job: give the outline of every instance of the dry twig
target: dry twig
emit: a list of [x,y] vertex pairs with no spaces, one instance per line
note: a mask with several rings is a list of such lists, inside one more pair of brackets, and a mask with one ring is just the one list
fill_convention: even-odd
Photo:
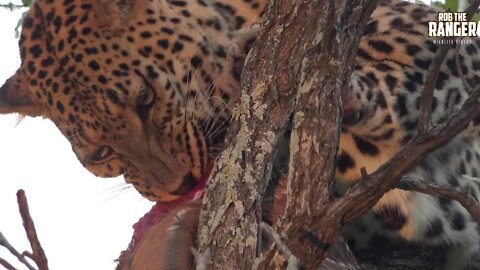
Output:
[[[329,211],[340,211],[340,213],[347,213],[345,217],[347,221],[355,219],[362,214],[374,204],[385,192],[394,187],[396,181],[409,170],[415,166],[421,160],[431,151],[447,142],[467,127],[474,117],[480,113],[480,91],[474,91],[465,102],[460,109],[453,114],[441,124],[435,127],[430,127],[431,118],[431,114],[422,115],[419,119],[419,126],[425,126],[424,133],[421,132],[414,138],[398,153],[388,162],[383,165],[375,172],[364,179],[348,191],[343,198],[333,203]],[[431,103],[433,95],[428,94],[433,92],[435,84],[428,84],[430,88],[425,90],[429,99],[422,103],[422,109],[424,105],[431,109]],[[480,0],[474,0],[468,10],[474,10],[471,6],[480,6]],[[432,65],[441,65],[441,61],[433,61]],[[439,70],[439,67],[433,68],[432,66],[429,70]],[[436,82],[436,77],[432,81]]]
[[435,87],[440,70],[445,59],[451,47],[450,43],[445,45],[441,45],[437,50],[432,63],[430,64],[425,83],[422,93],[420,101],[422,105],[420,109],[419,121],[418,130],[419,134],[424,134],[430,131],[432,127],[431,117],[432,109],[432,103]]
[[[443,63],[446,57],[452,46],[452,44],[446,44],[440,46],[437,50],[433,61],[430,65],[427,75],[426,82],[423,89],[421,97],[421,104],[419,122],[418,129],[420,134],[425,133],[430,131],[432,123],[431,124],[432,102],[433,96],[438,76]],[[469,84],[465,82],[461,67],[460,66],[458,54],[459,46],[457,46],[456,56],[456,60],[457,70],[464,83],[468,93],[470,94],[472,93],[471,88]],[[467,14],[467,20],[473,17],[474,14],[480,5],[480,1],[473,1],[469,7],[465,11]]]
[[411,169],[431,151],[447,142],[467,127],[474,117],[480,113],[480,104],[478,101],[480,98],[480,92],[474,92],[466,101],[460,110],[456,112],[442,124],[431,129],[427,133],[420,134],[411,140],[404,149],[403,149],[388,162],[383,165],[375,172],[367,177],[349,190],[344,197],[333,204],[330,211],[340,211],[340,213],[347,213],[346,218],[347,221],[352,220],[358,217],[374,204],[385,192],[392,188],[397,180],[404,174]]
[[262,231],[267,238],[272,242],[276,244],[276,245],[284,255],[285,259],[288,263],[287,265],[287,269],[301,269],[301,263],[298,259],[290,250],[286,244],[282,240],[280,235],[269,225],[264,222],[261,222],[259,226]]
[[22,263],[30,270],[36,270],[25,258],[22,254],[15,249],[8,241],[4,235],[0,232],[0,246],[3,246]]
[[35,262],[40,270],[48,270],[48,262],[47,258],[39,241],[34,224],[29,212],[28,203],[25,194],[24,190],[17,190],[17,200],[24,227],[33,252],[31,257]]
[[456,201],[460,203],[470,214],[477,223],[480,224],[480,206],[476,200],[471,194],[469,187],[465,187],[459,188],[448,186],[443,186],[436,184],[428,182],[422,181],[422,179],[418,179],[411,176],[404,176],[398,181],[397,187],[406,190],[419,192],[439,197],[446,199],[451,199]]
[[17,270],[16,268],[12,266],[12,265],[2,258],[0,258],[0,266],[2,266],[7,270]]
[[466,89],[468,94],[472,94],[474,91],[474,90],[470,84],[466,79],[462,69],[461,67],[460,58],[460,53],[459,55],[460,50],[460,46],[457,46],[455,53],[455,61],[456,69],[458,73],[460,78],[461,78],[462,82]]

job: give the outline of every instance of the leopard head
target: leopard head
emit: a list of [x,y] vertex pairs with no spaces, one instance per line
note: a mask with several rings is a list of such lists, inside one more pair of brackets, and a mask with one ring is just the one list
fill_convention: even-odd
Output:
[[[231,37],[228,26],[211,8],[202,5],[203,1],[146,1],[105,0],[67,1],[37,0],[33,5],[24,20],[19,44],[22,61],[20,68],[0,89],[0,114],[19,113],[26,116],[41,116],[52,121],[69,141],[80,162],[95,175],[102,177],[115,177],[121,175],[144,196],[153,201],[172,201],[193,189],[212,166],[212,158],[221,146],[229,118],[227,107],[238,93],[238,73],[230,69],[233,60],[227,53],[226,48]],[[191,18],[191,8],[202,14],[202,18]],[[201,26],[208,22],[214,25],[207,27]]]

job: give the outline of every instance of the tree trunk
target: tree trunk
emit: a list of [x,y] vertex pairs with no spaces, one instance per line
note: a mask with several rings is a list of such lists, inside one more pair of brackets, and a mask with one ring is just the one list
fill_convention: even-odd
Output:
[[[435,83],[425,85],[422,94],[422,102],[419,126],[425,128],[391,159],[370,175],[363,173],[363,179],[339,199],[332,199],[332,188],[335,172],[335,160],[338,144],[343,92],[350,76],[359,41],[366,23],[376,4],[376,0],[314,0],[308,1],[277,0],[272,2],[266,13],[256,45],[247,58],[242,77],[242,89],[239,102],[233,111],[233,123],[227,135],[227,146],[217,161],[203,199],[198,242],[200,250],[210,249],[214,269],[251,269],[255,262],[258,269],[281,268],[286,261],[297,268],[300,261],[306,269],[315,269],[321,264],[326,250],[337,240],[341,225],[360,216],[373,206],[383,194],[394,187],[402,175],[415,166],[430,152],[446,143],[467,126],[480,111],[480,91],[473,91],[460,109],[451,114],[443,125],[431,126],[430,112]],[[289,177],[287,188],[286,208],[275,229],[281,237],[271,237],[278,242],[266,251],[260,245],[261,200],[270,176],[275,149],[289,119],[293,119],[290,148]],[[411,264],[404,259],[379,261],[374,257],[382,254],[374,251],[375,256],[366,260],[390,269],[428,269],[432,264],[430,258],[435,258],[438,254],[426,252],[425,260],[411,260]],[[426,82],[436,82],[439,68],[443,61],[441,53],[449,47],[439,49],[436,59],[431,64]],[[384,257],[405,254],[402,246],[398,252]],[[480,1],[474,1],[472,10],[476,10]]]
[[210,247],[214,269],[250,269],[259,253],[259,223],[262,219],[260,206],[264,190],[269,179],[275,150],[289,118],[294,115],[291,158],[295,163],[291,164],[289,193],[286,213],[280,227],[281,234],[287,236],[287,243],[296,255],[309,269],[319,264],[323,257],[324,248],[335,241],[340,224],[339,219],[331,219],[327,230],[317,234],[326,246],[315,245],[316,241],[305,241],[304,232],[314,221],[311,217],[321,215],[325,203],[329,202],[334,175],[336,151],[338,147],[339,128],[342,108],[341,97],[351,72],[359,41],[365,25],[377,2],[373,0],[336,1],[330,0],[300,1],[278,0],[273,2],[268,10],[255,46],[247,58],[242,78],[242,90],[239,103],[234,109],[232,125],[227,136],[227,146],[218,159],[205,193],[201,214],[198,242],[200,251]]

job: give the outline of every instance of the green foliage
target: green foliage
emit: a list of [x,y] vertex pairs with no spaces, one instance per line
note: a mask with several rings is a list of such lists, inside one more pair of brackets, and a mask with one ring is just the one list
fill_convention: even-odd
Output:
[[474,15],[472,19],[472,21],[479,22],[480,20],[480,13],[479,15],[478,13]]
[[431,1],[430,4],[432,6],[442,10],[447,10],[447,9],[444,2],[442,1]]
[[459,1],[461,0],[446,0],[444,1],[432,1],[431,0],[430,5],[437,8],[441,10],[454,12],[458,11],[459,5]]
[[459,0],[445,0],[445,4],[444,5],[446,10],[451,11],[453,12],[458,11],[459,7]]
[[[432,1],[431,0],[430,5],[435,7],[441,10],[449,11],[453,12],[462,11],[469,5],[470,1],[468,0],[445,0],[443,1]],[[473,16],[472,21],[480,22],[480,14],[478,13]],[[418,0],[417,0],[416,2],[422,2]]]

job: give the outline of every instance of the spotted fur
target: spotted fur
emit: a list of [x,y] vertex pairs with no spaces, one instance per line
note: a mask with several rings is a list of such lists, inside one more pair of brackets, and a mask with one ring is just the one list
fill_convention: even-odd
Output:
[[239,92],[238,78],[240,69],[234,67],[235,57],[228,54],[228,49],[241,27],[247,27],[257,20],[266,3],[261,1],[238,1],[234,3],[208,0],[182,1],[116,0],[60,1],[36,0],[24,20],[19,45],[23,63],[16,74],[6,82],[1,91],[0,113],[18,112],[28,115],[40,115],[53,121],[69,141],[80,162],[96,176],[113,177],[121,175],[144,196],[155,201],[172,201],[196,186],[198,179],[208,172],[216,152],[221,148],[221,142],[228,123],[228,108]]
[[[350,84],[350,90],[345,106],[345,114],[340,143],[337,171],[337,179],[348,182],[361,180],[360,168],[365,167],[369,174],[387,161],[417,134],[420,99],[430,64],[438,47],[432,38],[428,38],[428,22],[436,20],[438,10],[421,5],[397,1],[383,1],[374,12],[367,26],[361,42]],[[397,232],[407,241],[452,247],[451,258],[446,264],[446,269],[461,269],[473,253],[478,251],[480,242],[479,227],[472,219],[466,210],[456,202],[445,200],[422,194],[395,189],[386,193],[374,207],[373,211],[382,219],[381,228]],[[443,147],[429,154],[421,164],[408,173],[414,177],[424,181],[453,186],[468,186],[474,197],[478,199],[480,179],[478,179],[480,148],[478,137],[478,128],[474,121],[468,128]],[[449,111],[458,110],[468,96],[455,64],[455,48],[451,48],[436,84],[432,107],[433,122],[439,124],[447,117]],[[470,85],[475,86],[480,82],[480,55],[478,54],[480,43],[479,38],[470,40],[469,44],[459,45],[459,59],[463,74]]]
[[[25,19],[19,44],[22,61],[21,68],[0,88],[0,113],[18,112],[24,115],[42,116],[52,120],[69,141],[80,162],[95,175],[108,178],[121,175],[149,200],[171,202],[195,187],[198,180],[208,173],[228,127],[230,108],[238,97],[241,54],[233,43],[244,36],[245,30],[258,21],[268,1],[264,0],[223,1],[219,0],[111,0],[36,0]],[[418,121],[419,99],[427,71],[437,47],[427,35],[427,22],[435,20],[437,11],[429,7],[395,0],[383,0],[370,19],[361,42],[346,102],[338,155],[337,178],[347,183],[360,180],[360,167],[372,172],[391,158],[415,135]],[[393,190],[384,195],[373,209],[384,221],[382,226],[410,241],[453,245],[466,250],[465,259],[478,249],[479,228],[459,204],[416,193]],[[424,162],[409,173],[424,180],[457,186],[470,185],[474,196],[478,198],[478,163],[480,156],[477,127],[474,123],[446,146],[430,154]],[[444,119],[450,106],[456,110],[465,100],[467,95],[454,64],[454,55],[452,49],[438,78],[433,107],[433,118],[437,124]],[[478,85],[480,73],[479,40],[472,40],[472,44],[460,46],[461,67],[469,83]],[[454,94],[454,105],[448,105]]]

